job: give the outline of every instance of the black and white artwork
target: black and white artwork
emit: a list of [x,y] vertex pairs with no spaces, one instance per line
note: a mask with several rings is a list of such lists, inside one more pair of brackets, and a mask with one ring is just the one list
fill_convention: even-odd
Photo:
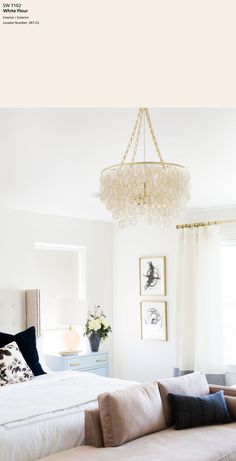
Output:
[[141,335],[142,339],[167,340],[167,311],[166,302],[158,301],[145,301],[141,303]]
[[165,281],[166,277],[165,259],[164,255],[163,257],[144,257],[140,258],[140,296],[149,295],[147,296],[154,295],[166,295],[166,285]]

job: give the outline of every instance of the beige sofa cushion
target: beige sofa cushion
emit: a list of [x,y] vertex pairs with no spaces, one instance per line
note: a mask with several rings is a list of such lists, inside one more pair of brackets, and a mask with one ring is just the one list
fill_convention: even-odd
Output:
[[163,404],[163,408],[165,417],[166,428],[174,424],[174,417],[170,401],[168,397],[169,393],[181,395],[197,396],[208,395],[209,393],[209,386],[206,379],[205,375],[199,372],[194,372],[196,373],[187,374],[183,376],[159,380],[158,383],[159,388]]
[[228,425],[218,425],[187,429],[183,431],[176,431],[172,428],[150,434],[115,448],[98,448],[83,446],[53,455],[39,461],[173,461],[236,461],[236,423],[232,423]]
[[143,435],[161,430],[165,427],[165,423],[163,409],[157,382],[138,385],[124,390],[117,391],[110,393],[105,393],[98,396],[99,407],[104,443],[105,447],[119,446],[126,442],[137,438]]

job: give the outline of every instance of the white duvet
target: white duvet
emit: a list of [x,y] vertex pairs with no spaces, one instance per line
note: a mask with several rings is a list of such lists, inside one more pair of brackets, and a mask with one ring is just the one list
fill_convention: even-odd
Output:
[[97,406],[97,395],[104,392],[132,386],[135,382],[102,377],[91,373],[73,372],[68,371],[39,376],[32,381],[6,386],[0,388],[0,461],[33,461],[50,454],[83,444],[84,440],[84,409]]

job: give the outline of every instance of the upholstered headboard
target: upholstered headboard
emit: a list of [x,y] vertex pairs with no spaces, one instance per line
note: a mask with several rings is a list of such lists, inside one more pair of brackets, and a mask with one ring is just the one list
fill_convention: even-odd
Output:
[[37,336],[40,336],[41,332],[40,319],[40,294],[39,290],[0,290],[0,331],[12,334],[14,334],[31,326],[35,326]]
[[26,318],[26,327],[35,326],[37,336],[41,336],[41,325],[40,304],[40,290],[38,289],[32,289],[30,290],[26,290],[25,292],[25,296]]

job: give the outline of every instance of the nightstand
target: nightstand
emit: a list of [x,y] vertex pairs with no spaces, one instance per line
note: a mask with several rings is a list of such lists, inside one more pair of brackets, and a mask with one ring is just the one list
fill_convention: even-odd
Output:
[[64,371],[68,370],[73,371],[81,371],[94,373],[103,376],[108,376],[109,364],[109,357],[108,352],[91,352],[89,353],[84,353],[76,355],[70,355],[62,356],[59,354],[49,355],[45,355],[45,361],[47,366],[53,371]]

